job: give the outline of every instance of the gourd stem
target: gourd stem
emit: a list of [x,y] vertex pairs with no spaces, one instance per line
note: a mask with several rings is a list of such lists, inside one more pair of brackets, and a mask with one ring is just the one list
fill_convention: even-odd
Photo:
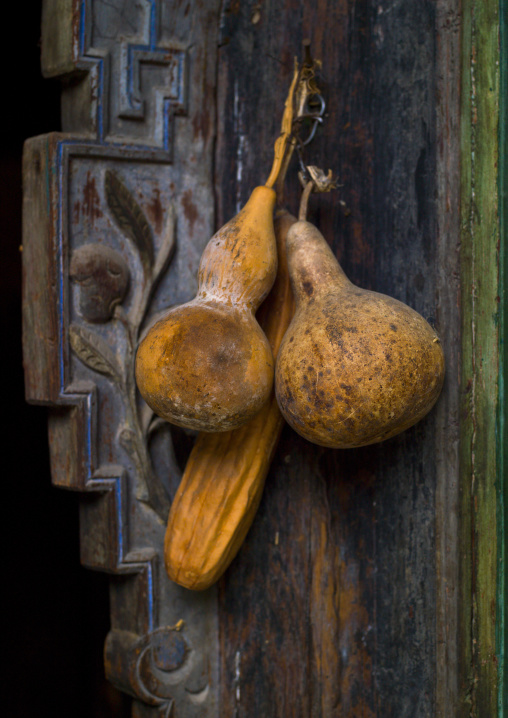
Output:
[[307,213],[309,197],[312,192],[314,188],[315,184],[313,180],[310,180],[306,185],[303,191],[300,204],[299,210],[299,214],[298,219],[301,221],[306,221],[307,217]]
[[320,63],[313,61],[310,54],[309,43],[307,40],[304,44],[305,50],[305,58],[300,70],[296,61],[294,74],[285,104],[281,127],[281,133],[275,142],[274,151],[274,160],[270,174],[265,184],[269,189],[275,187],[279,204],[282,203],[283,188],[285,177],[294,149],[299,141],[294,132],[296,122],[307,116],[306,112],[307,102],[310,96],[320,94],[314,79],[315,69]]
[[286,147],[286,151],[280,169],[277,179],[274,185],[274,188],[276,192],[277,202],[278,206],[282,207],[284,203],[284,188],[286,175],[293,153],[297,145],[297,141],[295,137],[291,137],[289,142]]
[[300,73],[297,66],[295,67],[293,78],[285,104],[281,128],[281,134],[277,139],[274,146],[274,160],[270,174],[265,184],[266,187],[273,188],[281,173],[282,168],[287,167],[285,162],[286,152],[288,144],[292,138],[293,117],[294,109],[294,99],[295,89],[300,78]]

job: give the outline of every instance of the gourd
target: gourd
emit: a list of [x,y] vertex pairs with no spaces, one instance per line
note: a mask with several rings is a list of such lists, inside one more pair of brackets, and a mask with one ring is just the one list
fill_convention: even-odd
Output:
[[198,276],[198,293],[192,301],[169,310],[166,315],[151,327],[139,346],[136,358],[136,380],[141,395],[156,414],[177,425],[201,431],[218,432],[235,429],[253,417],[267,401],[273,385],[274,364],[270,346],[254,316],[257,309],[273,284],[277,269],[277,254],[273,223],[273,212],[276,199],[275,184],[282,181],[294,143],[292,129],[295,92],[303,85],[296,66],[293,79],[285,105],[281,134],[275,143],[274,162],[266,184],[255,189],[245,207],[209,240],[201,259]]
[[172,309],[150,329],[139,346],[136,361],[136,380],[142,396],[155,413],[176,425],[206,431],[227,431],[240,425],[257,413],[268,398],[273,380],[273,357],[267,340],[255,319],[254,313],[271,288],[276,275],[277,259],[272,217],[276,195],[272,188],[258,186],[241,212],[215,234],[206,247],[199,266],[197,295],[192,301]]
[[396,299],[354,286],[346,276],[323,236],[315,226],[302,219],[291,227],[287,239],[288,264],[296,305],[295,315],[282,343],[277,360],[275,381],[277,399],[285,420],[302,436],[317,445],[336,448],[359,447],[388,439],[419,421],[437,401],[444,379],[444,358],[438,335],[416,311]]
[[[164,554],[166,569],[170,578],[188,589],[204,590],[218,580],[238,551],[251,525],[261,497],[266,477],[284,423],[272,389],[270,398],[255,417],[238,429],[222,433],[200,433],[188,460],[182,480],[173,500],[168,519]],[[272,291],[257,313],[275,357],[293,313],[293,302],[285,256],[285,242],[288,229],[297,220],[284,210],[277,212],[275,227],[279,257],[278,274]]]

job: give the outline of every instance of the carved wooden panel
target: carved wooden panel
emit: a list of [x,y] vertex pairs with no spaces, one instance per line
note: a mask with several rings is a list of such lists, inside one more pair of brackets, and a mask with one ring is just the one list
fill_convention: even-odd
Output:
[[[63,124],[68,133],[31,139],[25,147],[24,349],[26,361],[26,391],[28,400],[52,405],[49,430],[53,483],[83,492],[80,515],[81,557],[85,565],[111,572],[111,631],[106,642],[106,673],[113,682],[136,698],[134,715],[214,715],[217,702],[217,624],[215,591],[195,595],[169,581],[162,566],[161,551],[167,514],[192,438],[158,420],[139,399],[134,382],[134,352],[146,322],[168,305],[187,301],[195,291],[197,262],[214,226],[213,198],[211,181],[214,116],[213,97],[216,27],[209,20],[217,14],[211,3],[188,16],[189,7],[150,2],[116,4],[86,1],[45,5],[43,68],[47,75],[64,74]],[[211,87],[211,103],[203,107],[202,98],[189,87]]]

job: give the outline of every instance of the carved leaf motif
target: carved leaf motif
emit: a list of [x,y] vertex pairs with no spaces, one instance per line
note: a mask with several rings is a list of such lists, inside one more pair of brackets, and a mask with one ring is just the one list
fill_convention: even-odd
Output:
[[136,496],[138,500],[147,502],[151,501],[146,480],[150,481],[152,477],[150,466],[147,466],[145,454],[140,452],[139,441],[139,437],[130,427],[124,427],[120,432],[119,438],[121,446],[127,451],[133,462],[137,473],[138,481]]
[[118,226],[125,235],[131,240],[138,251],[146,274],[150,273],[154,260],[154,246],[152,230],[142,210],[131,193],[117,175],[112,170],[107,170],[105,177],[105,194],[109,208]]
[[123,428],[120,434],[120,443],[127,451],[135,461],[136,464],[139,469],[142,469],[142,465],[139,457],[139,453],[137,449],[136,434],[132,429],[128,428]]
[[72,348],[81,361],[87,366],[95,371],[111,378],[116,381],[121,381],[121,373],[116,359],[114,354],[106,342],[98,335],[78,325],[74,324],[70,327],[69,333],[70,341]]

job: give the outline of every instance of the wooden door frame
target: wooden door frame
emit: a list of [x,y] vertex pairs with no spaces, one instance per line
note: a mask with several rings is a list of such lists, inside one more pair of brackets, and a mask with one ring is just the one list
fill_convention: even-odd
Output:
[[461,499],[460,560],[461,592],[459,633],[461,690],[464,714],[506,715],[506,670],[504,664],[506,645],[506,459],[507,445],[504,376],[506,369],[506,117],[506,9],[504,3],[463,1],[462,18],[461,194],[462,405],[461,410]]

